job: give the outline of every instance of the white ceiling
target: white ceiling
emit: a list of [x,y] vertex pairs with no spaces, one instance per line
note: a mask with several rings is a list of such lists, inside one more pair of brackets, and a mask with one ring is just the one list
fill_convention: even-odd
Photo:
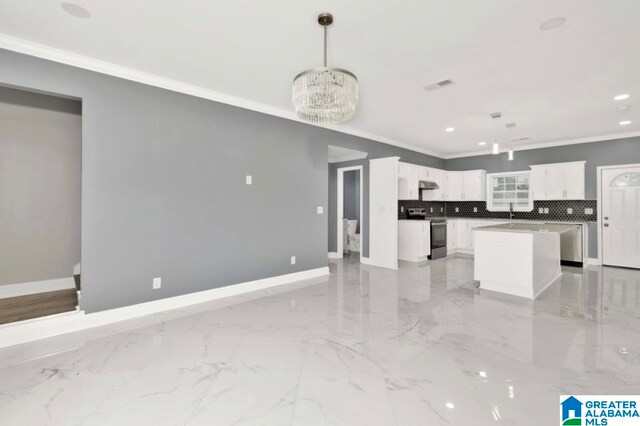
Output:
[[[280,115],[291,116],[291,78],[301,70],[322,65],[322,32],[315,19],[318,12],[329,11],[336,17],[329,34],[329,64],[352,70],[359,78],[361,99],[357,116],[339,129],[447,156],[486,151],[490,148],[477,146],[480,140],[498,140],[505,149],[640,131],[640,0],[421,0],[398,2],[363,0],[310,2],[297,0],[275,0],[269,1],[75,0],[93,14],[89,19],[78,19],[64,12],[56,0],[0,1],[0,46],[21,50],[9,36],[63,50],[239,98]],[[553,31],[539,31],[541,22],[557,16],[565,16],[568,22]],[[455,80],[455,86],[428,93],[421,87],[448,78]],[[631,93],[629,101],[617,102],[611,98],[620,93]],[[621,113],[615,107],[631,103],[632,109]],[[491,120],[490,112],[501,111],[503,119]],[[510,140],[529,136],[529,141],[509,144]],[[517,122],[516,129],[505,129],[506,122]],[[618,126],[621,120],[632,120],[630,126]],[[445,133],[445,127],[455,127],[455,132]]]

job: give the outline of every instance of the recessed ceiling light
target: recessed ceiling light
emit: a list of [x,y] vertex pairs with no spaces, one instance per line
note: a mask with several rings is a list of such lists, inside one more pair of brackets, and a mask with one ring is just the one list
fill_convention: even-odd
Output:
[[73,16],[84,19],[90,18],[91,14],[88,10],[78,5],[73,3],[63,2],[60,7],[66,12]]
[[447,408],[451,409],[455,408],[455,406],[452,402],[448,402],[445,404]]
[[621,100],[625,100],[629,98],[631,96],[628,94],[620,94],[616,96],[615,95],[614,100],[618,101]]
[[564,24],[566,22],[566,18],[564,17],[555,17],[544,22],[539,26],[540,30],[545,31],[552,30],[557,28]]
[[447,132],[453,132],[455,129],[456,128],[450,127],[449,127],[444,130]]
[[481,141],[483,142],[479,142],[478,145],[482,146],[486,145],[487,142]]
[[631,124],[631,121],[629,120],[624,120],[626,121],[622,121],[618,124],[624,126]]

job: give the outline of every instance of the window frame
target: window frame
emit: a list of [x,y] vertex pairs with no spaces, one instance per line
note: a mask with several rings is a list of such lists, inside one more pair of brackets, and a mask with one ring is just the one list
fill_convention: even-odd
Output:
[[[518,193],[526,192],[523,190],[518,190],[518,177],[527,176],[528,188],[526,191],[528,193],[526,206],[519,206],[514,202],[513,207],[513,211],[529,212],[533,211],[534,207],[532,184],[532,173],[529,169],[524,171],[516,171],[486,174],[487,197],[486,206],[488,211],[497,212],[509,211],[509,205],[496,206],[494,203],[494,195],[493,182],[494,178],[511,178],[515,178],[515,182],[511,183],[515,186],[513,190],[506,189],[501,193],[505,194],[513,192],[514,197],[513,199],[517,201],[517,197]],[[508,184],[505,179],[505,186]]]

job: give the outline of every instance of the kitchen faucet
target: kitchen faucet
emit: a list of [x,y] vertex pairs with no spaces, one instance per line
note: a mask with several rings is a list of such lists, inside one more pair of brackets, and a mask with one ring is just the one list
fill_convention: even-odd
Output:
[[513,219],[514,213],[513,207],[513,203],[510,203],[509,206],[510,221],[514,220]]

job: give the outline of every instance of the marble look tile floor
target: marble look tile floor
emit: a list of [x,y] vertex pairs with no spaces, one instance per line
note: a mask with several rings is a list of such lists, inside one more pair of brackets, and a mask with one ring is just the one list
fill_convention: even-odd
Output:
[[559,394],[627,394],[640,392],[640,271],[595,267],[584,270],[565,267],[562,278],[533,302],[479,290],[472,278],[473,259],[457,256],[422,264],[402,263],[398,272],[363,265],[352,259],[330,262],[331,275],[261,292],[14,347],[0,351],[0,422],[4,425],[402,425],[476,424],[541,425],[557,424]]

